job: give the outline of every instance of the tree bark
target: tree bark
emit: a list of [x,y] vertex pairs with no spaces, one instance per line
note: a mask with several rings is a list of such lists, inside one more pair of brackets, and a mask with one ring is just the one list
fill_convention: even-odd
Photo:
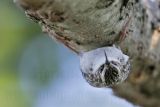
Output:
[[[134,104],[146,107],[159,107],[160,105],[159,98],[160,100],[160,65],[159,67],[160,59],[160,44],[158,41],[160,37],[160,29],[154,30],[149,20],[145,10],[142,6],[139,0],[17,0],[16,3],[20,5],[24,9],[26,14],[33,20],[41,25],[43,31],[49,33],[50,37],[62,43],[69,48],[75,52],[78,53],[87,51],[105,46],[110,46],[114,44],[119,45],[125,54],[129,55],[132,63],[132,71],[130,74],[128,79],[123,83],[113,87],[112,88],[117,96],[123,97]],[[126,36],[125,39],[120,37]]]

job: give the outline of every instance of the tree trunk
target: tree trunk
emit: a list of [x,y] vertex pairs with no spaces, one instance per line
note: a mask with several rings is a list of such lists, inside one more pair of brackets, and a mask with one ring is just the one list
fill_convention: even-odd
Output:
[[[75,52],[78,53],[87,51],[105,46],[110,46],[114,44],[119,45],[125,54],[129,55],[132,63],[132,71],[130,74],[128,79],[123,83],[111,88],[114,90],[115,94],[126,99],[134,104],[146,107],[160,107],[160,101],[159,103],[160,95],[160,65],[159,67],[160,59],[160,43],[158,42],[160,35],[159,30],[154,30],[151,23],[150,23],[147,15],[141,4],[139,0],[17,0],[16,3],[20,5],[24,9],[26,14],[33,20],[41,25],[43,31],[49,33],[50,37],[51,37],[60,42]],[[125,39],[120,37],[126,36]]]

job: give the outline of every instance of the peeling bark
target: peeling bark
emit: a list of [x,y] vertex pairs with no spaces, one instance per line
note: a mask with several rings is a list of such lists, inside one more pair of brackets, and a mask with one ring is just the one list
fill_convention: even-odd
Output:
[[[160,59],[160,43],[157,41],[160,39],[154,39],[160,37],[159,28],[155,32],[151,24],[145,11],[138,0],[17,0],[16,3],[20,5],[24,9],[26,14],[33,20],[41,25],[43,31],[49,33],[50,37],[62,43],[69,48],[75,52],[78,53],[87,51],[105,46],[111,46],[112,44],[116,44],[120,46],[125,54],[129,55],[132,61],[132,71],[128,79],[123,83],[117,86],[112,87],[115,92],[115,94],[126,99],[134,104],[136,104],[147,107],[159,107],[160,105],[159,98],[160,100],[160,65],[159,67]],[[121,40],[121,35],[127,36]],[[153,31],[154,31],[154,35],[152,36]]]

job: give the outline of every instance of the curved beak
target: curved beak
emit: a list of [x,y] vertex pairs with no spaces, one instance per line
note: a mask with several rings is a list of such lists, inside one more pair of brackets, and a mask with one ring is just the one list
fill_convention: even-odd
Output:
[[104,50],[105,57],[106,59],[105,64],[107,65],[111,64],[110,63],[107,56],[106,52]]

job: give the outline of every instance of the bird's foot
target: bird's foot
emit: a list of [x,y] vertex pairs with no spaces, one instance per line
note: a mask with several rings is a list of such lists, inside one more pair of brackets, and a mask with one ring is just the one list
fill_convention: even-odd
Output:
[[127,22],[126,22],[122,29],[119,33],[119,39],[120,43],[125,40],[126,37],[128,33],[128,27],[130,23],[131,19],[131,18],[130,16]]

